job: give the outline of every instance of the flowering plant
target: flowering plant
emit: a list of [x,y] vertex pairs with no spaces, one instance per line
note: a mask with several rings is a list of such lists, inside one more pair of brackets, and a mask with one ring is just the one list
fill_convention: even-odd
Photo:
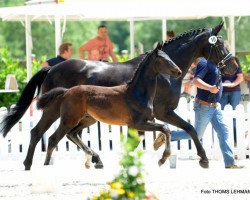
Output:
[[110,182],[108,184],[110,188],[106,191],[101,191],[99,196],[94,196],[90,199],[92,200],[133,200],[140,200],[146,198],[145,191],[145,185],[143,176],[144,172],[143,162],[142,164],[141,158],[143,154],[142,150],[136,149],[140,141],[139,135],[138,135],[137,131],[130,129],[128,135],[127,141],[122,137],[123,149],[122,158],[120,164],[122,168],[118,175]]

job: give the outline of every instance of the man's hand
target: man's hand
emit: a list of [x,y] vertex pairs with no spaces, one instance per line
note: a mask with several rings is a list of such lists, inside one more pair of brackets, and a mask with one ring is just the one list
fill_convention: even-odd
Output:
[[210,87],[209,90],[210,92],[214,94],[218,93],[219,89],[220,88],[215,85],[214,85]]
[[227,80],[222,84],[224,87],[235,87],[236,85],[234,83]]

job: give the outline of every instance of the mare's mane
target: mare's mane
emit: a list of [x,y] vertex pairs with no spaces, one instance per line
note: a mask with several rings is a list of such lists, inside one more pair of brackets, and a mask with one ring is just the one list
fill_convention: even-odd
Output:
[[177,48],[177,47],[186,43],[190,41],[191,40],[192,40],[199,34],[203,32],[208,29],[202,28],[197,28],[199,29],[195,29],[193,30],[187,31],[176,37],[171,39],[170,40],[165,42],[163,46],[164,47],[166,45],[173,45],[172,48]]
[[[206,28],[197,28],[199,29],[190,30],[183,33],[174,38],[173,38],[168,41],[164,42],[163,47],[167,48],[166,47],[166,46],[171,45],[171,50],[172,48],[176,49],[181,45],[182,45],[192,40],[199,34],[207,30]],[[127,83],[127,84],[131,84],[131,83],[138,72],[139,73],[141,66],[141,64],[142,66],[151,54],[152,56],[153,51],[154,50],[147,52],[144,54],[139,55],[139,57],[142,57],[143,59],[136,65],[139,65],[135,68],[137,68],[133,76]],[[134,59],[130,60],[127,62],[133,62]],[[143,55],[144,56],[146,57],[143,58]]]

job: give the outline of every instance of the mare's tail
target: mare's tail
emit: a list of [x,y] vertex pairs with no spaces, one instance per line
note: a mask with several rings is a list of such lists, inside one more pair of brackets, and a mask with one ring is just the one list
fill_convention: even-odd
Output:
[[61,104],[62,98],[62,97],[65,93],[67,90],[66,88],[58,87],[56,88],[51,90],[43,94],[39,100],[38,100],[37,104],[37,108],[40,109],[45,109],[49,106],[53,105],[55,102],[56,100],[57,102],[57,103]]
[[41,86],[47,74],[51,68],[47,67],[48,68],[43,68],[34,75],[27,84],[24,89],[18,101],[14,107],[4,116],[2,121],[0,125],[0,132],[2,132],[4,137],[5,137],[10,130],[22,117],[28,108],[32,101],[35,94],[36,88],[38,88],[37,96],[39,94]]

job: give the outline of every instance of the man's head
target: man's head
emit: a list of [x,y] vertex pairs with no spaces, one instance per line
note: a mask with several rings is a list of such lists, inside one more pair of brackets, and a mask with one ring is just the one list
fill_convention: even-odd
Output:
[[175,34],[173,30],[169,30],[171,31],[167,31],[167,35],[166,39],[167,41],[174,38],[175,36]]
[[59,55],[66,59],[72,58],[71,57],[73,52],[72,45],[71,43],[62,43],[59,48]]
[[108,30],[106,26],[104,25],[100,25],[98,28],[98,37],[102,39],[106,39],[108,36]]

